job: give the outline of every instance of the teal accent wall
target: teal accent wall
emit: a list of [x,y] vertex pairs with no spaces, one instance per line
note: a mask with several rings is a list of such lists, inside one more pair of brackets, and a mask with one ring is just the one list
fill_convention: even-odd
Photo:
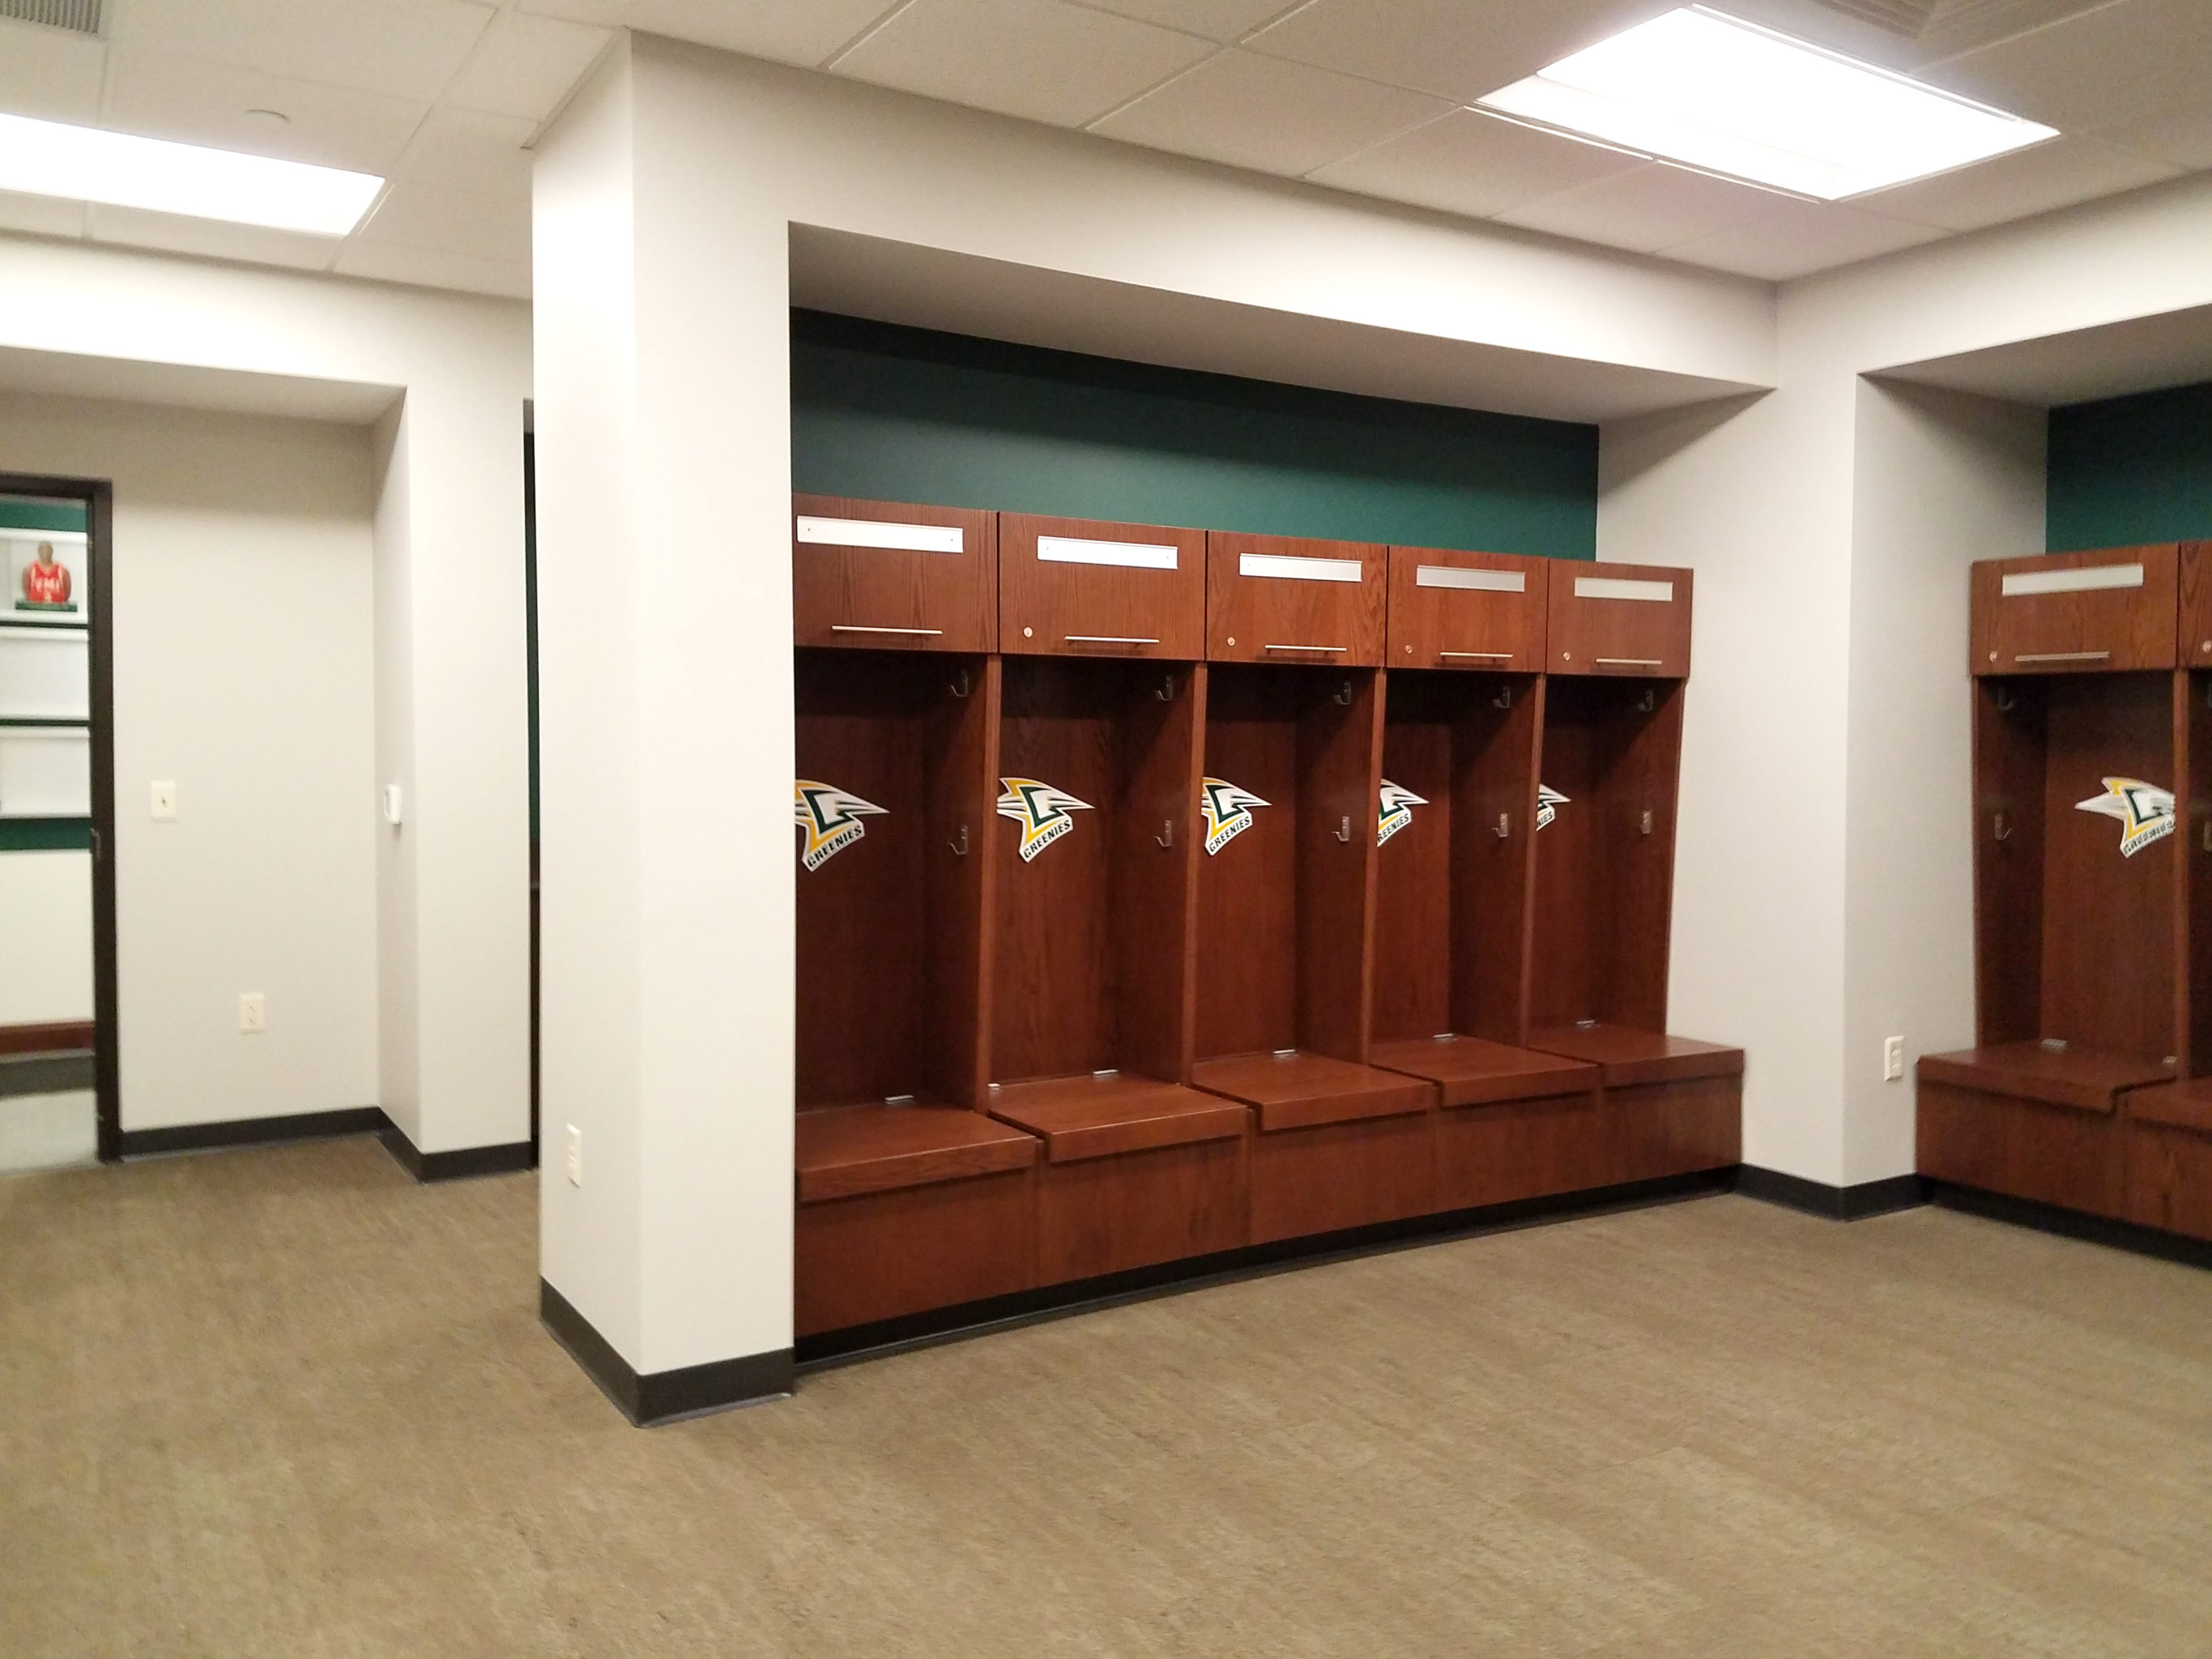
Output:
[[91,821],[88,818],[0,818],[0,853],[57,850],[90,850]]
[[83,501],[70,501],[0,495],[0,528],[82,532],[88,531],[88,510]]
[[1598,428],[1364,397],[1139,364],[800,311],[793,313],[792,368],[793,488],[800,492],[1212,529],[1590,559],[1595,555]]
[[2185,539],[2212,538],[2212,384],[2194,386],[2060,407],[2051,411],[2048,432],[2046,550],[2053,552]]

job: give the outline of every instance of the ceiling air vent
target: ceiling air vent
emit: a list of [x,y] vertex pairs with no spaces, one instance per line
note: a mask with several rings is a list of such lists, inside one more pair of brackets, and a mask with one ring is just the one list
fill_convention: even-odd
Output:
[[104,0],[0,0],[0,18],[21,21],[96,36],[100,33]]
[[1820,0],[1826,9],[1908,37],[1916,38],[1923,31],[1943,4],[1943,0]]

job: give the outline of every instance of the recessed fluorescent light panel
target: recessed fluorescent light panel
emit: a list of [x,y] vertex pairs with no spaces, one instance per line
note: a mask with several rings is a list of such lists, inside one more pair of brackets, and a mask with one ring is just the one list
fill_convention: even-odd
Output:
[[2058,136],[2054,131],[1701,8],[1686,8],[1641,24],[1479,100],[1482,107],[1721,174],[1826,201],[1854,196],[1968,165]]
[[332,236],[344,236],[355,228],[382,186],[383,179],[367,174],[20,117],[0,115],[0,189]]

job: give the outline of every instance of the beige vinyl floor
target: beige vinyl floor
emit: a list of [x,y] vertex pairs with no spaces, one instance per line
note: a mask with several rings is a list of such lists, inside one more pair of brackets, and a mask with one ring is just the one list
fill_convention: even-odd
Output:
[[0,1656],[2187,1656],[2212,1655],[2212,1275],[1930,1209],[1844,1226],[1725,1196],[1404,1250],[1209,1289],[815,1375],[792,1400],[646,1432],[630,1428],[537,1324],[533,1177],[417,1187],[362,1139],[0,1180]]

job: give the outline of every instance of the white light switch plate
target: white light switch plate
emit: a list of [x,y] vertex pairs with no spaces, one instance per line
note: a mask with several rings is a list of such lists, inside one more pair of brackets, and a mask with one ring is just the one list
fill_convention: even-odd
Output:
[[158,820],[174,820],[178,816],[177,784],[172,781],[155,781],[150,783],[150,811],[152,818]]
[[566,1171],[570,1185],[580,1188],[583,1183],[582,1139],[580,1127],[570,1124],[566,1129]]

